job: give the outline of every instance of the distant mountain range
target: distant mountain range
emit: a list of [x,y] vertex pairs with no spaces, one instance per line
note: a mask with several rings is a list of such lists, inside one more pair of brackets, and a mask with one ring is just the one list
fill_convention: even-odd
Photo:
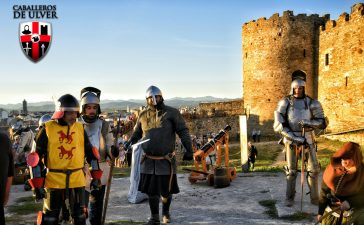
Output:
[[[178,97],[165,100],[165,104],[177,108],[185,106],[191,107],[198,106],[199,103],[204,102],[209,102],[228,101],[234,99],[224,98],[220,98],[209,96],[202,97],[195,97],[197,98],[189,97],[184,98]],[[131,108],[131,109],[140,107],[146,105],[146,101],[143,99],[131,99],[127,100],[101,100],[101,107],[103,111],[112,111],[118,109],[127,109],[127,107]],[[54,103],[50,101],[46,101],[44,102],[28,103],[28,111],[54,111]],[[0,108],[7,110],[22,110],[22,103],[18,103],[16,104],[0,104]]]

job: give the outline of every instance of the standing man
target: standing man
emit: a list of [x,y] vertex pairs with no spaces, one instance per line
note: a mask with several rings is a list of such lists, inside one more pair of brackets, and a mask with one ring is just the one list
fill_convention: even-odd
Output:
[[257,140],[257,132],[255,128],[253,128],[252,134],[252,138],[255,143]]
[[35,135],[29,126],[24,125],[24,124],[21,120],[16,123],[16,124],[12,126],[12,131],[14,135],[14,137],[18,137],[19,138],[17,142],[18,144],[15,153],[15,163],[21,165],[21,164],[26,162],[26,158],[27,156],[30,152],[34,141]]
[[[75,225],[85,225],[86,223],[84,210],[85,178],[83,171],[85,159],[89,162],[98,158],[97,152],[93,152],[92,147],[88,139],[82,124],[76,121],[79,114],[79,104],[76,98],[69,93],[60,97],[56,105],[56,109],[51,120],[45,123],[43,128],[39,132],[36,142],[36,151],[28,156],[27,160],[28,165],[32,166],[30,183],[32,187],[34,195],[37,200],[44,198],[43,205],[43,213],[38,215],[38,224],[49,225],[54,225],[58,224],[60,210],[64,204]],[[99,170],[95,169],[92,174],[96,184],[100,177],[96,175]]]
[[258,143],[259,141],[260,143],[261,131],[259,128],[256,133],[256,137]]
[[[285,145],[286,159],[288,164],[285,168],[287,178],[286,201],[286,206],[290,207],[294,204],[296,178],[297,170],[298,151],[303,144],[304,146],[306,158],[308,157],[308,164],[307,168],[308,184],[310,191],[311,203],[317,205],[318,203],[318,175],[320,171],[320,167],[317,159],[315,141],[314,128],[325,129],[327,125],[325,121],[324,113],[321,105],[319,101],[313,99],[305,94],[305,81],[301,79],[294,79],[291,84],[291,93],[279,101],[276,111],[274,112],[275,120],[273,125],[275,132],[280,133],[283,137],[283,141]],[[306,74],[302,71],[298,70],[293,73],[291,77],[298,77]],[[303,127],[305,130],[305,135],[303,138],[302,133]]]
[[5,225],[4,206],[7,204],[9,197],[11,186],[14,174],[14,164],[11,144],[10,139],[7,134],[0,132],[0,167],[1,165],[0,172],[0,205],[1,203],[0,210],[0,225]]
[[193,153],[191,141],[188,129],[182,116],[178,110],[174,108],[165,105],[161,90],[155,86],[150,86],[146,92],[147,108],[141,112],[131,137],[126,144],[126,148],[137,141],[142,138],[144,140],[149,139],[151,140],[141,145],[145,153],[143,156],[141,164],[141,177],[138,190],[149,195],[149,205],[151,212],[151,217],[147,224],[148,225],[160,224],[159,213],[159,205],[160,197],[162,200],[162,206],[163,223],[170,223],[170,207],[172,199],[172,194],[177,194],[179,191],[176,174],[176,159],[174,151],[177,133],[186,149],[182,160],[193,160]]
[[97,150],[100,156],[100,159],[91,161],[91,165],[92,169],[96,169],[100,168],[102,172],[101,180],[101,184],[92,183],[92,178],[87,167],[86,174],[86,207],[89,199],[90,201],[89,220],[91,225],[101,225],[103,204],[106,186],[110,169],[109,163],[106,159],[114,160],[114,157],[117,157],[119,153],[119,149],[113,147],[113,135],[109,123],[99,117],[101,112],[100,103],[100,98],[101,92],[99,89],[92,87],[87,87],[81,90],[81,120],[84,125],[84,128],[91,143],[93,148]]
[[249,169],[254,170],[254,166],[256,158],[258,154],[257,148],[249,141],[248,144],[248,157]]

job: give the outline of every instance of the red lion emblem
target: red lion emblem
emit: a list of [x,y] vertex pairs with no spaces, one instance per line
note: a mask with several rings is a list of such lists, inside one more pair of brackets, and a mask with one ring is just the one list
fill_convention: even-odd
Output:
[[60,136],[59,137],[59,142],[62,143],[63,143],[64,139],[67,139],[67,142],[65,143],[69,144],[72,143],[73,140],[72,135],[76,132],[72,132],[68,135],[66,135],[62,130],[57,132]]
[[72,147],[70,150],[66,150],[63,146],[61,146],[57,148],[61,150],[60,151],[59,155],[60,159],[63,159],[64,155],[67,155],[67,158],[65,159],[71,159],[73,156],[72,150],[76,149],[74,148],[76,147]]

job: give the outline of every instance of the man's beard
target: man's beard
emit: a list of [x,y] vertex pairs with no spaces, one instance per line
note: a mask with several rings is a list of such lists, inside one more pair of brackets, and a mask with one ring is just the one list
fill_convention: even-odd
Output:
[[93,115],[83,115],[82,117],[85,122],[90,123],[95,122],[97,118],[97,115],[95,114]]
[[160,110],[163,104],[163,101],[160,101],[156,103],[158,104],[154,105],[153,103],[147,103],[148,107],[152,109],[155,109]]

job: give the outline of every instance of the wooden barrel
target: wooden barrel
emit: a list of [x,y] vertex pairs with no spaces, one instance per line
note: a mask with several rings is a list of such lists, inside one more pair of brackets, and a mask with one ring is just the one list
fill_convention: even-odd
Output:
[[230,178],[228,174],[228,171],[226,167],[218,167],[220,168],[215,168],[214,173],[214,186],[217,188],[221,188],[226,187],[230,185]]

